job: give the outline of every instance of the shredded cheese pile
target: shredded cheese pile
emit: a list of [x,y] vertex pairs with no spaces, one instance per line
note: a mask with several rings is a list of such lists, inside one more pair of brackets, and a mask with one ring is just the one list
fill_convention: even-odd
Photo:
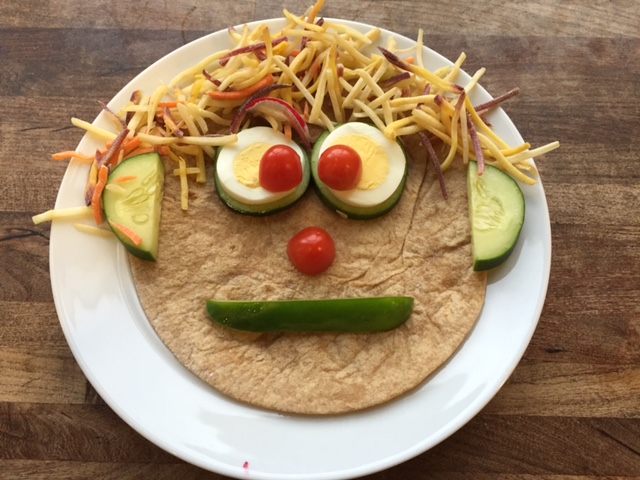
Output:
[[[109,165],[113,167],[126,158],[153,149],[175,161],[174,175],[181,177],[182,209],[188,209],[189,176],[197,182],[206,182],[205,158],[215,158],[216,147],[236,142],[236,135],[228,131],[242,104],[261,87],[286,84],[289,88],[273,88],[268,95],[284,100],[309,123],[332,131],[336,124],[353,121],[371,121],[391,139],[418,134],[444,142],[448,148],[447,156],[440,161],[440,168],[445,171],[457,157],[464,161],[479,160],[496,166],[526,184],[536,184],[537,172],[530,160],[558,148],[557,141],[534,149],[527,143],[510,148],[492,129],[481,116],[499,102],[485,106],[473,106],[468,95],[486,71],[482,68],[463,87],[455,83],[466,57],[463,52],[453,65],[431,71],[423,65],[423,31],[419,32],[415,47],[401,51],[392,36],[382,48],[376,48],[381,32],[377,28],[364,33],[343,24],[324,20],[319,15],[325,0],[318,0],[304,15],[298,16],[284,10],[286,26],[278,32],[271,32],[267,24],[228,30],[234,48],[216,52],[157,88],[146,97],[142,91],[133,92],[131,100],[116,113],[105,108],[114,120],[115,133],[75,118],[73,124],[105,140],[108,148],[119,142]],[[94,158],[71,152],[64,152],[67,158],[92,163],[88,189],[96,183],[100,153]],[[260,116],[276,129],[291,135],[291,126],[280,116],[262,112]],[[249,115],[241,128],[247,127],[253,119]]]

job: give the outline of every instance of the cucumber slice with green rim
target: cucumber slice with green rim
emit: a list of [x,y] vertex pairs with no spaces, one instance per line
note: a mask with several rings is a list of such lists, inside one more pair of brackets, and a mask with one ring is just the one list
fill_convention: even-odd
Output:
[[414,302],[412,297],[373,297],[341,299],[273,301],[226,301],[208,300],[206,305],[209,316],[214,322],[232,329],[255,332],[331,332],[368,333],[389,331],[405,323],[412,313]]
[[474,270],[479,271],[489,270],[501,264],[509,257],[516,245],[524,222],[525,212],[525,202],[523,194],[517,182],[511,177],[497,168],[486,164],[484,174],[478,175],[477,162],[469,162],[467,180],[470,214],[472,242],[473,264]]
[[[317,192],[322,202],[329,208],[335,211],[341,216],[358,220],[366,220],[379,217],[387,213],[395,207],[400,200],[404,191],[408,169],[406,159],[406,152],[402,143],[399,139],[395,142],[400,148],[401,154],[404,160],[404,170],[396,189],[388,196],[383,197],[378,204],[371,206],[359,206],[348,203],[342,200],[325,184],[320,180],[318,172],[318,166],[323,148],[323,144],[331,132],[327,130],[320,135],[314,145],[311,156],[311,171]],[[378,131],[376,127],[366,124],[360,124]],[[353,125],[348,123],[347,124],[337,125],[336,130],[344,126]]]
[[129,158],[116,166],[109,176],[103,195],[103,206],[107,222],[119,240],[130,253],[145,260],[153,261],[157,259],[162,200],[164,188],[164,167],[160,156],[156,153],[148,153]]

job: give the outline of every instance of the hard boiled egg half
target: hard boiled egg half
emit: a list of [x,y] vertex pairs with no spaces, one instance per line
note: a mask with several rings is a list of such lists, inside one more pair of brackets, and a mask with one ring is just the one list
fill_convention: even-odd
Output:
[[[371,219],[385,214],[397,204],[403,194],[407,172],[407,162],[404,148],[400,142],[389,139],[376,127],[366,123],[353,122],[340,125],[330,132],[326,131],[317,139],[312,153],[311,164],[312,174],[320,196],[324,203],[342,216],[357,219]],[[361,163],[361,171],[356,186],[345,190],[333,188],[322,180],[322,163],[327,158],[322,156],[334,146],[347,146],[359,155]]]
[[[269,127],[254,127],[238,132],[237,137],[237,142],[223,147],[218,150],[215,169],[215,183],[217,192],[222,201],[231,208],[241,213],[253,215],[265,215],[275,213],[291,206],[303,195],[309,185],[310,177],[309,161],[306,152],[295,142],[287,138],[284,134]],[[283,191],[273,191],[266,188],[260,183],[260,173],[261,163],[266,153],[274,146],[285,146],[290,148],[297,156],[302,172],[300,182],[291,188]]]

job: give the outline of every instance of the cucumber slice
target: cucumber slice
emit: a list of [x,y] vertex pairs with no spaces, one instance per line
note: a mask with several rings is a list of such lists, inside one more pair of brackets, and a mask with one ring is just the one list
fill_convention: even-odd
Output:
[[[340,215],[348,218],[360,220],[366,220],[379,217],[389,212],[399,201],[404,191],[408,171],[406,159],[406,152],[403,145],[399,139],[397,143],[400,147],[405,160],[404,172],[400,181],[396,189],[390,195],[385,198],[381,199],[380,203],[373,206],[358,206],[350,204],[342,200],[335,195],[328,186],[321,181],[318,174],[318,165],[322,149],[322,145],[331,132],[325,131],[318,138],[314,145],[311,157],[311,171],[318,195],[324,204],[329,208],[335,211]],[[343,125],[337,125],[336,129],[340,128]]]
[[467,180],[472,238],[473,268],[477,271],[489,270],[499,265],[509,257],[516,245],[524,222],[525,212],[525,203],[523,194],[518,184],[512,177],[493,166],[486,165],[483,175],[478,175],[477,162],[469,162]]
[[[145,260],[153,261],[157,258],[161,209],[164,185],[164,167],[160,156],[155,153],[148,153],[129,158],[118,165],[110,174],[103,196],[103,206],[107,222],[119,240],[130,253]],[[127,230],[134,233],[136,238],[126,234]]]
[[219,324],[232,329],[255,332],[334,332],[367,333],[388,331],[402,325],[411,315],[415,299],[408,297],[375,297],[373,298],[277,301],[221,301],[211,300],[207,301],[207,311],[212,320]]

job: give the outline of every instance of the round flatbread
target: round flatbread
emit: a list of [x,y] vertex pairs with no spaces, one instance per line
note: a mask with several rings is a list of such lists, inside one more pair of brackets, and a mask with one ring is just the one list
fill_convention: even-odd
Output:
[[[449,200],[444,200],[436,177],[420,149],[407,144],[410,165],[405,193],[397,207],[381,218],[366,221],[346,220],[323,206],[312,188],[294,208],[269,217],[248,217],[233,212],[221,203],[213,189],[213,182],[190,186],[188,211],[181,211],[179,183],[170,173],[165,184],[159,259],[155,264],[131,258],[131,266],[140,301],[157,334],[183,365],[217,390],[241,402],[277,411],[307,414],[329,414],[344,413],[384,403],[416,387],[454,353],[472,329],[483,306],[486,289],[486,274],[472,271],[466,176],[459,165],[446,172]],[[259,300],[389,296],[394,295],[413,296],[416,303],[411,317],[404,325],[390,332],[371,334],[255,334],[229,330],[210,321],[206,309],[206,299]],[[334,238],[337,253],[334,265],[322,275],[311,277],[296,271],[286,257],[286,243],[295,233],[308,226],[323,226]]]

